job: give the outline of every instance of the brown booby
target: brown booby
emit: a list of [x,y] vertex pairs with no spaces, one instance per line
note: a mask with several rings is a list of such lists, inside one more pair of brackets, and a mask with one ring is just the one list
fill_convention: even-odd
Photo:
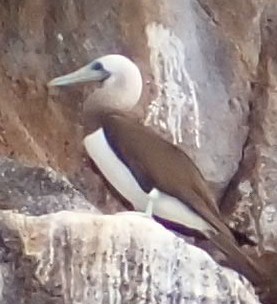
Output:
[[97,59],[74,72],[54,79],[49,82],[48,86],[62,86],[91,81],[96,81],[101,83],[84,102],[84,115],[87,133],[84,139],[84,145],[88,154],[110,184],[138,210],[152,213],[158,217],[196,231],[210,240],[236,265],[237,270],[245,275],[256,285],[265,275],[258,265],[239,248],[233,235],[222,219],[216,202],[200,171],[192,161],[182,150],[161,138],[151,129],[141,124],[138,118],[132,114],[132,110],[139,100],[142,92],[142,78],[138,67],[129,59],[120,55],[108,55]]

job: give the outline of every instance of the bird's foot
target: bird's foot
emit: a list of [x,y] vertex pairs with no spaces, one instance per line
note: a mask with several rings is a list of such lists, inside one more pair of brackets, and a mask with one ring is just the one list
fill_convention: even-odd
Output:
[[148,203],[145,211],[145,215],[150,218],[154,217],[153,216],[153,202],[151,198]]
[[150,215],[146,212],[134,211],[122,211],[124,212],[119,212],[114,215],[136,215],[147,218],[152,218],[152,215]]
[[153,211],[154,199],[157,199],[158,195],[158,193],[156,189],[153,189],[149,194],[149,196],[150,198],[146,207],[145,212],[137,211],[127,211],[116,213],[119,214],[133,214],[148,218],[153,219]]

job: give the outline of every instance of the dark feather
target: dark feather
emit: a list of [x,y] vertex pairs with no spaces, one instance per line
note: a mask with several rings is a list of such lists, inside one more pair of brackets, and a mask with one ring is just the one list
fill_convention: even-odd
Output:
[[122,150],[118,144],[115,139],[116,139],[113,135],[113,134],[109,128],[104,128],[105,136],[109,145],[117,156],[129,169],[135,178],[142,189],[147,193],[151,192],[153,188],[153,183],[151,179],[145,174],[144,175],[143,168],[137,163],[136,165],[132,165],[132,161],[130,159],[126,158],[126,154]]
[[237,270],[240,273],[246,276],[254,285],[259,286],[263,285],[268,282],[269,278],[267,272],[260,266],[258,261],[254,261],[253,259],[249,257],[233,242],[220,232],[216,234],[211,236],[210,240],[226,255],[231,263],[233,268]]

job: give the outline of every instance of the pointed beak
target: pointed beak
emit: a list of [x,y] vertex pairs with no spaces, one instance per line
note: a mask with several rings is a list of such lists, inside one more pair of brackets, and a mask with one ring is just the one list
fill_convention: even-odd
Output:
[[108,78],[110,75],[109,71],[104,70],[95,70],[91,69],[91,64],[90,64],[81,68],[76,71],[63,76],[58,77],[51,80],[47,85],[48,87],[59,86],[65,86],[74,84],[87,82],[92,81],[103,81]]

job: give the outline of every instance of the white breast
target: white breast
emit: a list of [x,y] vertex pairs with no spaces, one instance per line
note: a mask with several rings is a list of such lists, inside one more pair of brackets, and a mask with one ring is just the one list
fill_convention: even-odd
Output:
[[110,147],[105,137],[103,129],[102,128],[84,138],[84,143],[86,150],[88,154],[96,164],[101,171],[104,176],[111,184],[114,188],[118,190],[120,194],[124,196],[130,203],[132,203],[135,209],[140,211],[144,211],[147,205],[149,199],[147,194],[142,190],[136,180],[133,176],[128,168],[120,160],[113,151]]
[[145,211],[150,198],[154,202],[153,213],[157,216],[186,226],[195,229],[202,231],[212,230],[212,228],[204,219],[177,199],[162,192],[156,189],[154,197],[148,194],[142,190],[129,169],[116,155],[110,147],[105,137],[102,127],[95,132],[85,137],[83,142],[88,154],[95,163],[112,186],[132,204],[137,211]]

